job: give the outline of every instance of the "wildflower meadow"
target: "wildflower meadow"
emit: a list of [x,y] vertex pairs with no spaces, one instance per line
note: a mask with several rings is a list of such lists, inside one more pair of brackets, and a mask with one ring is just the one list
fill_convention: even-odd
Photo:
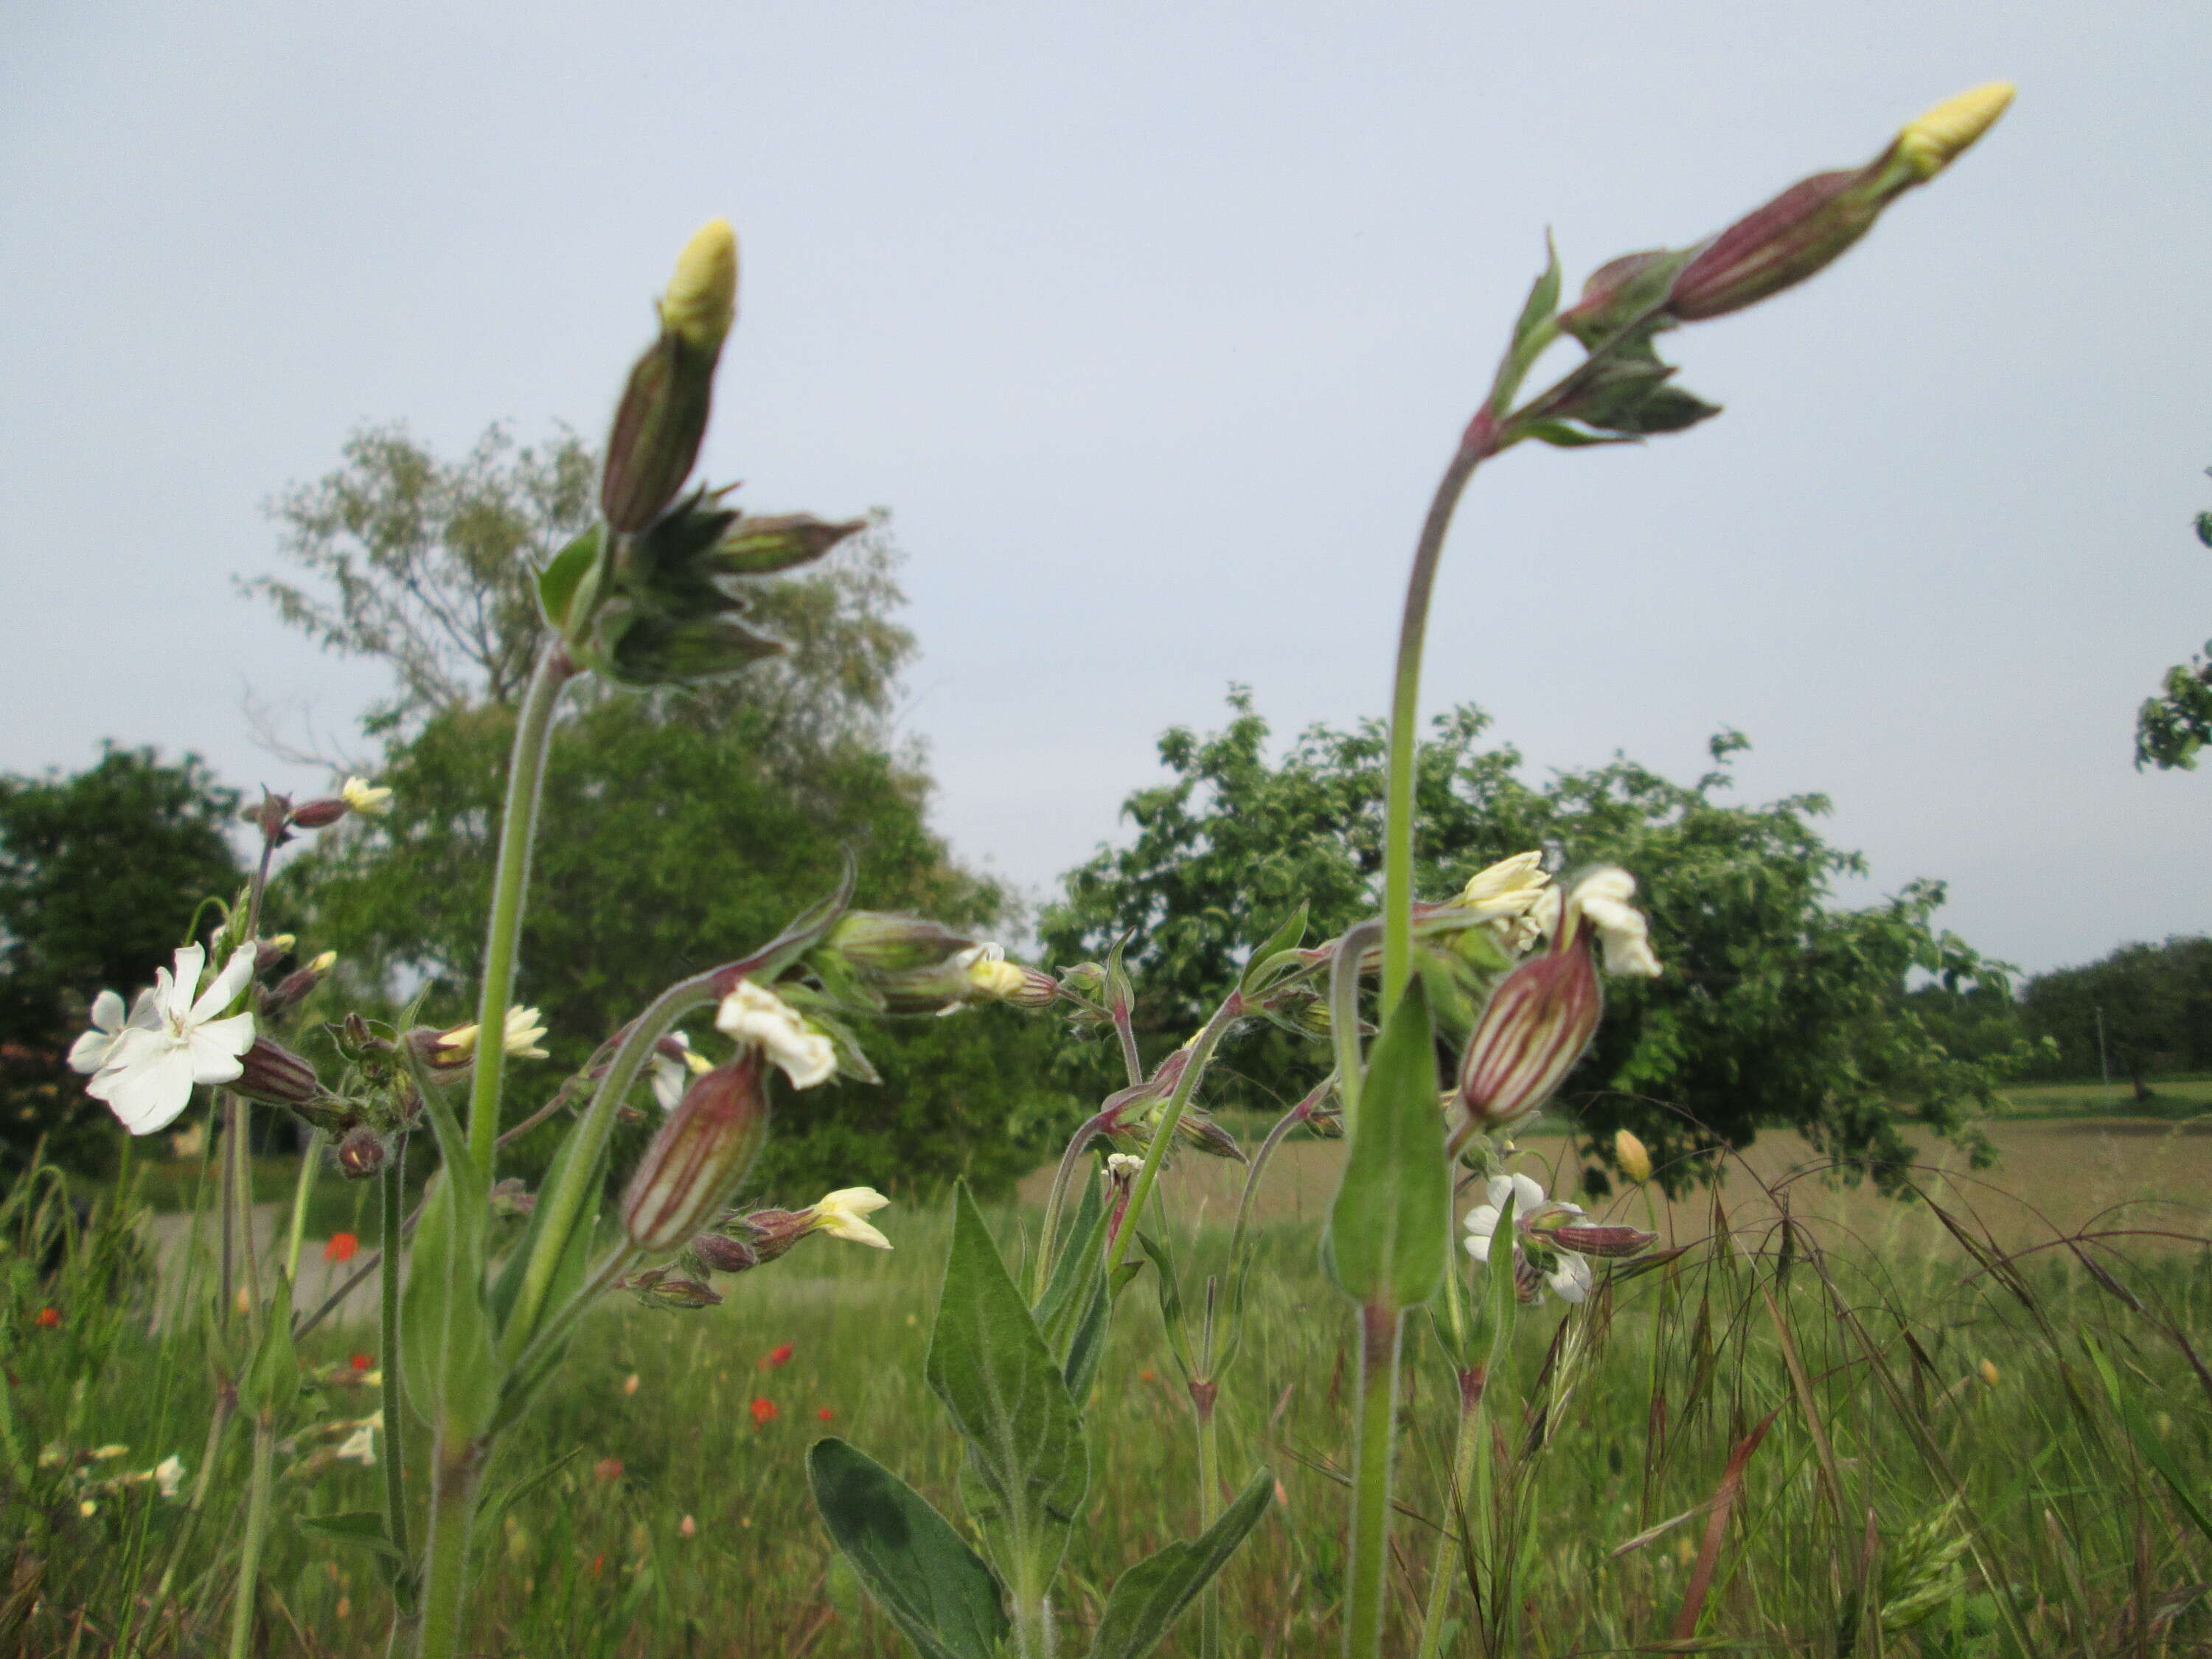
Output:
[[[33,1654],[750,1655],[1001,1659],[1739,1652],[2002,1658],[2212,1651],[2212,1399],[2202,1212],[2021,1211],[1997,1187],[1948,1073],[1880,1122],[1830,1123],[1798,1166],[1776,1170],[1686,1114],[1650,1138],[1562,1113],[1556,1099],[1622,1004],[1680,972],[1668,942],[1723,897],[1677,874],[1660,905],[1633,855],[1576,858],[1538,834],[1434,884],[1415,849],[1450,797],[1424,769],[1422,666],[1432,588],[1462,495],[1517,447],[1597,448],[1682,434],[1719,414],[1662,351],[1819,273],[1993,128],[2014,90],[1990,83],[1911,120],[1861,165],[1814,174],[1708,238],[1601,263],[1571,296],[1551,249],[1446,464],[1411,560],[1381,742],[1381,831],[1356,921],[1322,927],[1301,899],[1236,943],[1231,982],[1164,1042],[1139,1013],[1159,1000],[1128,929],[1086,959],[1033,963],[965,921],[875,895],[860,852],[704,969],[669,963],[660,991],[605,1029],[568,1030],[533,996],[525,918],[598,897],[532,878],[573,832],[548,781],[564,722],[775,670],[789,581],[869,533],[870,521],[750,512],[741,491],[694,477],[740,290],[737,234],[716,218],[683,247],[607,428],[589,523],[530,571],[541,642],[519,684],[471,1018],[432,1019],[428,984],[358,1000],[328,945],[275,927],[285,860],[402,811],[403,783],[348,775],[322,796],[250,802],[251,878],[204,898],[151,986],[91,984],[66,1066],[125,1148],[112,1178],[88,1187],[39,1149],[0,1198],[0,1646]],[[833,1085],[878,1085],[891,1027],[1019,1020],[1079,1042],[1111,1086],[1070,1096],[1066,1068],[1022,1080],[1051,1131],[1018,1181],[856,1164],[803,1194],[763,1188],[780,1129]],[[1293,1090],[1267,1110],[1238,1088],[1242,1054],[1261,1042]],[[1878,1212],[1839,1209],[1845,1152],[1873,1147]],[[1958,969],[1930,935],[1911,965]]]

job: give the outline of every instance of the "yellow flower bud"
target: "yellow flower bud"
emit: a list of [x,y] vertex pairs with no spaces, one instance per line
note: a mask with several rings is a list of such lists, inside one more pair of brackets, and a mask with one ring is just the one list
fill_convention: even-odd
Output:
[[718,218],[709,221],[696,232],[682,252],[659,308],[663,325],[703,351],[719,349],[733,323],[738,269],[738,248],[733,229],[726,219]]
[[1648,1150],[1639,1139],[1625,1127],[1616,1131],[1613,1146],[1615,1164],[1624,1176],[1632,1182],[1640,1185],[1649,1181],[1652,1173],[1652,1165]]
[[2013,82],[1992,82],[1959,94],[1930,109],[1902,129],[1895,140],[1894,154],[1923,181],[1932,178],[1978,140],[2002,114],[2016,94]]
[[2000,1371],[1992,1361],[1984,1358],[1979,1367],[1979,1375],[1986,1385],[1995,1388],[2000,1381]]

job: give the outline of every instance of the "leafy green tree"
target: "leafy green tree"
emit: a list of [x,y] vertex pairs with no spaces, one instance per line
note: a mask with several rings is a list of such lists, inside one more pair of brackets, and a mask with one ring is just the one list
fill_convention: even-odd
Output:
[[[519,994],[544,1009],[551,1028],[546,1091],[670,981],[737,955],[772,936],[799,906],[835,885],[845,849],[858,860],[860,902],[985,929],[1007,914],[1004,894],[960,870],[924,820],[930,783],[914,755],[890,750],[887,720],[915,639],[897,621],[896,556],[881,517],[809,573],[749,591],[748,621],[787,643],[787,653],[729,681],[678,694],[586,689],[556,730]],[[523,449],[495,428],[462,462],[446,462],[393,426],[356,433],[339,470],[274,504],[286,551],[313,580],[304,588],[266,576],[246,585],[332,649],[388,663],[395,694],[369,722],[386,744],[378,781],[395,791],[388,814],[323,835],[285,868],[271,900],[313,944],[337,949],[356,998],[426,990],[437,1016],[464,1019],[480,954],[516,699],[544,629],[534,599],[534,569],[591,520],[598,462],[571,434]],[[1065,1103],[1041,1087],[1053,1045],[1043,1022],[988,1010],[945,1020],[894,1022],[862,1037],[884,1080],[787,1095],[755,1184],[799,1202],[811,1184],[925,1185],[961,1173],[983,1188],[1004,1186],[1044,1155]]]
[[2023,1018],[2033,1032],[2052,1040],[2057,1053],[2051,1070],[2069,1078],[2100,1075],[2106,1060],[2129,1079],[2137,1100],[2151,1098],[2150,1078],[2160,1071],[2212,1069],[2212,937],[2174,936],[2160,945],[2125,944],[2095,963],[2037,975],[2025,988],[2021,1000]]
[[0,776],[0,1148],[12,1162],[43,1133],[52,1153],[82,1164],[104,1159],[112,1119],[64,1063],[92,995],[108,987],[130,998],[184,940],[201,898],[233,892],[242,878],[228,835],[240,805],[236,793],[218,784],[195,755],[167,765],[150,749],[122,750],[109,744],[95,764],[72,775]]
[[[2158,695],[2146,701],[2139,709],[2136,763],[2139,770],[2147,762],[2164,769],[2194,769],[2197,752],[2212,741],[2212,641],[2208,641],[2205,654],[2167,670]],[[2212,548],[2212,511],[2197,514],[2194,526],[2200,543]]]
[[[1563,1091],[1563,1109],[1601,1142],[1625,1126],[1650,1143],[1662,1168],[1690,1153],[1747,1145],[1761,1126],[1793,1126],[1847,1167],[1894,1188],[1911,1159],[1899,1126],[1907,1118],[1972,1140],[1970,1115],[1994,1103],[1992,1067],[1947,1053],[1907,999],[1908,977],[1920,972],[1954,988],[2000,982],[2002,971],[1932,924],[1943,887],[1917,881],[1880,904],[1851,910],[1831,905],[1833,881],[1864,872],[1859,855],[1828,846],[1814,825],[1828,802],[1813,794],[1747,807],[1722,800],[1741,735],[1725,732],[1711,742],[1715,769],[1684,784],[1624,758],[1529,786],[1513,749],[1483,747],[1486,716],[1465,706],[1439,718],[1419,756],[1417,896],[1441,899],[1486,865],[1526,848],[1544,848],[1564,867],[1606,860],[1635,872],[1666,975],[1656,981],[1613,981],[1600,1040]],[[1381,865],[1382,730],[1310,727],[1278,763],[1267,757],[1267,725],[1239,690],[1228,726],[1208,736],[1176,728],[1159,744],[1173,781],[1130,794],[1123,808],[1136,833],[1066,877],[1065,899],[1043,916],[1046,961],[1092,959],[1127,931],[1147,1044],[1170,1048],[1195,1026],[1230,984],[1241,951],[1304,901],[1318,931],[1331,934],[1376,910]],[[1279,1033],[1259,1031],[1228,1060],[1260,1099],[1292,1097],[1325,1061]]]

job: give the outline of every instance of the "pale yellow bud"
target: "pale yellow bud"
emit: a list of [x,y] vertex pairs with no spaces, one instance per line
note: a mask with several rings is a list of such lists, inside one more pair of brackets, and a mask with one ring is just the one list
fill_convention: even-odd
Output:
[[337,958],[337,953],[333,950],[328,950],[321,953],[308,964],[309,971],[318,975],[327,975]]
[[684,248],[659,307],[663,325],[702,350],[713,351],[720,347],[733,323],[738,267],[738,248],[733,229],[726,219],[715,218],[701,228]]
[[1930,109],[1899,131],[1893,152],[1922,181],[1932,178],[1973,143],[1997,120],[2014,97],[2015,87],[2010,82],[1993,82],[1962,93]]
[[1652,1173],[1652,1165],[1648,1150],[1639,1139],[1626,1128],[1616,1130],[1613,1145],[1615,1163],[1624,1176],[1632,1182],[1640,1185],[1649,1181]]
[[2000,1372],[1992,1361],[1985,1358],[1981,1362],[1979,1369],[1980,1376],[1986,1385],[1996,1387],[2000,1380]]

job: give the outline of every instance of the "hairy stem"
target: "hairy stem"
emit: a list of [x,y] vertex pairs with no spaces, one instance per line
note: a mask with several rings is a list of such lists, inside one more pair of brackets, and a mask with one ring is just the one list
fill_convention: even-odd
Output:
[[403,1562],[412,1560],[404,1483],[405,1413],[400,1306],[401,1263],[398,1239],[401,1227],[406,1136],[400,1136],[380,1178],[384,1248],[380,1284],[380,1350],[378,1357],[383,1379],[382,1391],[386,1448],[385,1487],[386,1534]]
[[562,690],[574,670],[563,643],[556,640],[542,651],[521,704],[509,769],[484,958],[477,1020],[478,1034],[470,1102],[469,1138],[471,1154],[489,1177],[495,1154],[505,1060],[504,1030],[512,996],[531,856],[554,714]]
[[455,1659],[465,1620],[471,1536],[486,1456],[483,1447],[472,1442],[449,1445],[441,1432],[436,1454],[416,1650],[416,1659]]
[[229,1659],[249,1659],[252,1647],[252,1630],[261,1552],[269,1518],[275,1434],[274,1423],[268,1416],[256,1417],[252,1428],[251,1476],[237,1589],[234,1602],[228,1650]]
[[[1215,1381],[1194,1379],[1189,1386],[1196,1429],[1200,1531],[1211,1528],[1218,1517],[1221,1506]],[[1218,1577],[1209,1578],[1200,1595],[1199,1651],[1201,1659],[1219,1659],[1222,1652],[1221,1609]]]
[[1438,1540],[1417,1659],[1439,1659],[1452,1587],[1463,1575],[1464,1562],[1473,1559],[1474,1528],[1484,1516],[1468,1499],[1482,1433],[1485,1370],[1480,1366],[1456,1371],[1460,1407],[1455,1430],[1451,1482],[1447,1492],[1452,1513],[1459,1523],[1457,1548],[1449,1527]]
[[1443,545],[1460,497],[1480,463],[1491,453],[1495,434],[1493,419],[1487,409],[1475,416],[1437,487],[1418,542],[1406,592],[1395,671],[1387,776],[1382,1006],[1385,1018],[1395,1006],[1411,971],[1411,921],[1414,779],[1421,665],[1430,604]]
[[1402,1316],[1395,1307],[1373,1303],[1362,1307],[1359,1386],[1344,1651],[1349,1659],[1379,1659],[1385,1609],[1388,1531],[1395,1417]]
[[319,1127],[313,1129],[305,1149],[296,1184],[289,1230],[284,1270],[287,1282],[297,1285],[299,1261],[302,1248],[306,1213],[319,1170],[321,1155],[328,1139],[326,1131]]

